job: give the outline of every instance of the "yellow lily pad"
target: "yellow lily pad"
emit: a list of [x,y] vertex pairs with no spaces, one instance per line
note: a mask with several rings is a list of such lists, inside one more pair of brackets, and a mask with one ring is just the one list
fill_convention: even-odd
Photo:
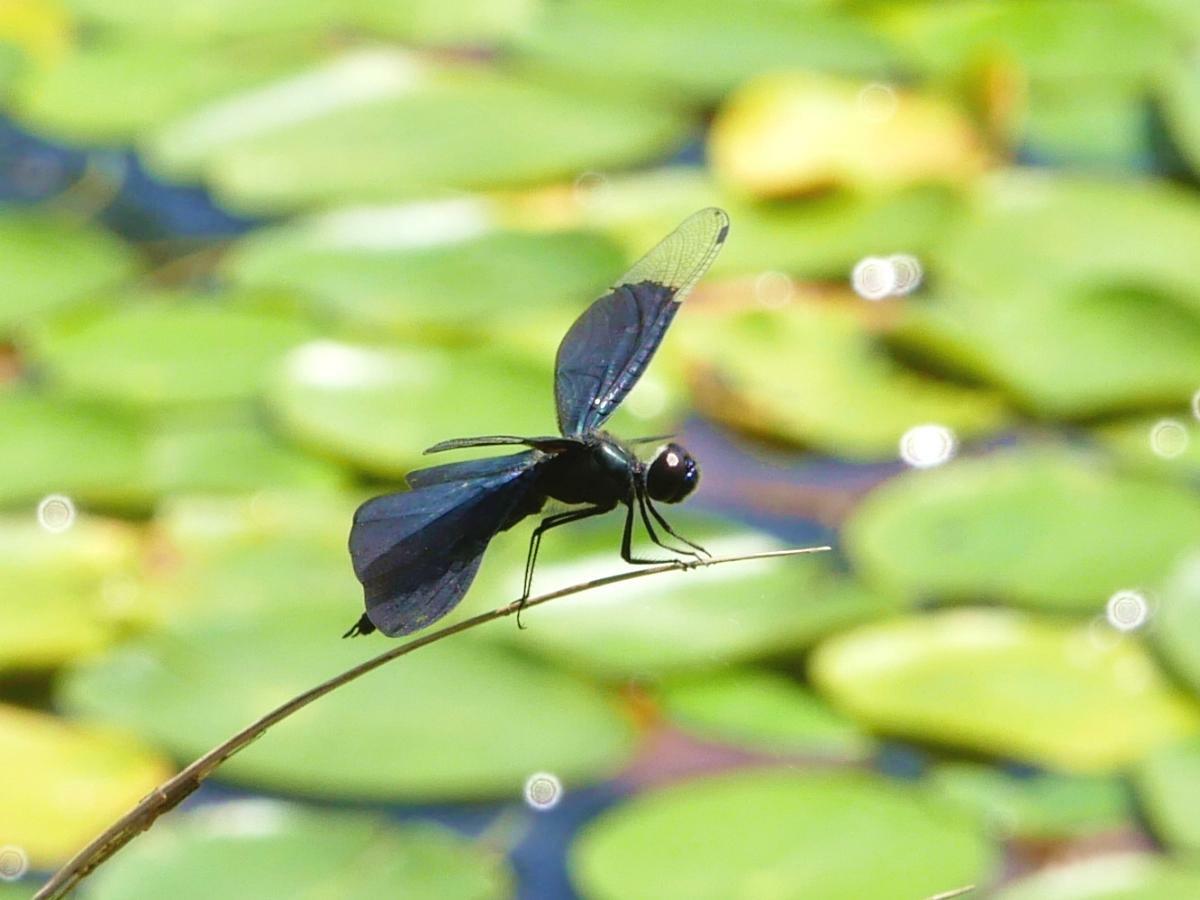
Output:
[[1139,643],[1093,627],[1056,624],[1014,611],[997,609],[961,609],[864,626],[826,641],[815,652],[809,671],[821,692],[851,717],[879,731],[1034,763],[1070,773],[1107,773],[1130,765],[1155,749],[1200,729],[1200,710],[1193,701],[1172,687]]

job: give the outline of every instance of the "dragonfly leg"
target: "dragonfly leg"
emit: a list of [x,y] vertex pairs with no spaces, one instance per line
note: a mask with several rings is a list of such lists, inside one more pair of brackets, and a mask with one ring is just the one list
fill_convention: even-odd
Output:
[[600,505],[578,510],[572,510],[550,516],[542,520],[534,530],[528,548],[522,596],[518,602],[517,621],[519,628],[523,628],[520,621],[520,614],[532,591],[532,578],[542,536],[547,531],[559,526],[584,519],[610,511],[614,507]]
[[658,565],[667,563],[678,562],[678,560],[670,559],[636,557],[632,555],[632,536],[634,517],[634,503],[635,501],[641,506],[641,492],[631,491],[632,496],[630,498],[622,538],[621,555],[623,560],[631,564],[650,565]]
[[[668,522],[656,508],[651,500],[647,497],[645,501],[645,505],[655,520],[668,534],[687,545],[695,551],[692,555],[700,556],[711,558],[712,554],[704,547],[691,541],[685,537],[677,533]],[[688,551],[677,551],[686,553]]]

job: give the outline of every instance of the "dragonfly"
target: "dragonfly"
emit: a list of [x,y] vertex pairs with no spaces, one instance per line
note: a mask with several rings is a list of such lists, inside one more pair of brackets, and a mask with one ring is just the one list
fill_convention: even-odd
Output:
[[[531,595],[534,568],[543,535],[553,529],[625,507],[620,555],[629,564],[654,564],[708,556],[706,549],[677,533],[654,504],[682,502],[696,488],[701,474],[696,460],[669,436],[622,441],[602,428],[644,373],[686,296],[710,267],[729,234],[727,213],[713,206],[693,213],[635,264],[580,315],[564,336],[556,353],[554,382],[558,435],[534,437],[494,435],[446,440],[426,449],[426,453],[482,447],[522,446],[519,452],[434,466],[407,474],[409,490],[369,499],[356,510],[348,542],[354,571],[364,590],[365,612],[345,636],[365,635],[377,630],[393,638],[427,627],[456,608],[474,579],[488,545],[496,535],[543,511],[552,500],[566,509],[541,518],[530,538],[519,608]],[[635,556],[632,545],[635,519],[639,517],[652,543],[677,555],[669,560]],[[636,446],[665,440],[647,463],[638,456]],[[666,543],[658,528],[684,546]]]

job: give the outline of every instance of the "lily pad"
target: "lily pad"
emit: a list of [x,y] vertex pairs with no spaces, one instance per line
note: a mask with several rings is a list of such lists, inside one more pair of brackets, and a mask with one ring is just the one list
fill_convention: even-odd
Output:
[[998,431],[1006,416],[993,395],[931,378],[908,369],[891,358],[871,332],[864,313],[848,304],[838,305],[814,299],[797,299],[781,310],[754,308],[694,316],[678,324],[693,373],[695,404],[710,417],[749,431],[859,459],[895,459],[900,438],[912,426],[931,421],[942,423],[965,439]]
[[313,336],[313,328],[306,322],[286,312],[255,308],[250,302],[201,296],[153,295],[96,314],[64,320],[40,334],[31,352],[50,382],[65,393],[102,400],[133,408],[152,409],[193,404],[248,400],[258,395],[269,371],[287,351]]
[[6,212],[0,215],[0,330],[6,332],[33,323],[50,312],[88,298],[119,283],[134,273],[136,264],[133,252],[116,237],[96,227],[38,214]]
[[244,800],[207,807],[163,822],[98,871],[89,884],[89,896],[99,900],[149,900],[168,896],[181,900],[203,900],[216,896],[236,900],[276,896],[306,896],[316,891],[338,896],[362,898],[441,897],[451,900],[498,900],[509,895],[511,877],[500,855],[435,825],[420,823],[394,824],[375,816],[312,809],[268,800]]
[[1175,416],[1154,415],[1129,417],[1110,422],[1098,427],[1094,433],[1100,444],[1117,458],[1121,464],[1133,471],[1154,475],[1193,480],[1200,476],[1200,432],[1190,414],[1181,413]]
[[833,712],[809,691],[794,680],[766,670],[744,669],[706,677],[668,683],[658,692],[657,697],[667,718],[688,732],[704,738],[759,752],[791,755],[796,754],[838,758],[863,758],[871,753],[872,742],[851,723]]
[[104,39],[87,43],[22,82],[13,104],[13,113],[31,130],[77,142],[124,143],[207,102],[267,82],[304,65],[316,54],[315,42],[294,39],[280,40],[217,44],[163,40],[156,34],[155,39]]
[[857,720],[881,731],[1035,763],[1070,773],[1107,773],[1129,765],[1156,748],[1198,730],[1200,711],[1190,699],[1173,689],[1138,643],[1081,626],[1054,624],[1011,610],[967,608],[866,626],[823,642],[817,649],[809,670],[817,686],[838,707]]
[[572,850],[572,874],[582,892],[598,900],[652,898],[657,900],[794,896],[801,885],[805,894],[829,900],[921,898],[951,887],[987,881],[996,862],[995,852],[967,817],[933,804],[917,790],[865,774],[802,774],[791,771],[745,771],[688,782],[640,796],[588,823]]
[[956,762],[938,766],[929,778],[930,789],[945,800],[979,816],[1001,837],[1014,837],[1034,841],[1051,841],[1116,831],[1129,824],[1131,816],[1130,801],[1125,787],[1117,778],[1072,776],[1044,773],[1029,777],[1017,777],[985,765]]
[[960,460],[940,469],[906,473],[882,485],[855,510],[844,531],[845,548],[868,581],[905,594],[941,600],[993,599],[1045,608],[1098,615],[1115,591],[1155,584],[1194,543],[1194,535],[1200,532],[1200,502],[1169,483],[1118,474],[1088,462],[1085,456],[1059,451],[1009,451],[978,459]]
[[997,900],[1171,900],[1196,895],[1200,890],[1200,869],[1177,863],[1158,855],[1130,853],[1096,857],[1049,867],[1007,886],[996,895]]
[[[722,180],[758,197],[792,196],[830,187],[850,187],[867,191],[887,191],[918,183],[965,184],[980,175],[988,164],[988,152],[966,116],[946,101],[900,89],[826,78],[815,74],[798,72],[767,75],[756,79],[734,94],[719,112],[709,138],[713,169]],[[872,102],[868,90],[884,91],[881,102]]]
[[686,140],[692,122],[672,109],[595,91],[572,90],[471,71],[434,71],[408,57],[376,52],[335,61],[321,69],[206,108],[162,130],[148,148],[150,161],[170,178],[203,175],[229,204],[241,210],[262,210],[425,197],[434,192],[518,186],[554,178],[572,178],[584,171],[631,165],[665,155]]
[[[631,728],[612,698],[593,687],[471,636],[461,636],[415,653],[338,691],[278,726],[220,770],[222,779],[263,789],[338,798],[432,800],[519,797],[525,779],[535,771],[553,772],[568,786],[603,778],[621,766],[631,750]],[[181,759],[191,759],[282,701],[386,648],[378,641],[342,641],[339,636],[362,608],[337,611],[300,607],[285,616],[245,616],[197,621],[129,645],[73,673],[63,684],[63,702],[76,713],[122,725],[161,744]]]
[[105,500],[121,494],[122,486],[141,477],[144,445],[136,423],[119,412],[92,405],[58,400],[23,389],[0,391],[0,431],[5,437],[0,443],[0,502],[6,505],[33,504],[49,493],[65,494],[78,500]]
[[790,1],[761,3],[754,0],[661,0],[650,6],[633,0],[599,0],[595,2],[549,3],[533,31],[517,45],[530,62],[606,84],[657,92],[672,91],[697,101],[714,101],[746,79],[761,72],[787,67],[866,75],[884,73],[896,61],[894,51],[862,21],[816,8],[818,4]]
[[[1194,172],[1200,171],[1200,64],[1194,58],[1186,57],[1164,65],[1159,92],[1159,99],[1168,130],[1174,144]],[[1188,14],[1193,15],[1195,32],[1200,35],[1200,19],[1192,8]]]
[[1195,692],[1200,692],[1200,556],[1193,551],[1188,553],[1163,581],[1155,615],[1155,627],[1152,633],[1155,646],[1173,672],[1189,684]]
[[[894,610],[895,603],[831,572],[831,564],[817,557],[738,563],[603,587],[528,611],[525,632],[500,631],[497,636],[567,666],[616,680],[632,678],[653,680],[666,674],[710,669],[736,662],[802,650],[827,633]],[[594,527],[575,526],[569,539],[553,532],[544,539],[534,579],[536,592],[550,591],[619,571],[619,520],[616,514]],[[775,550],[779,545],[763,535],[719,529],[669,514],[677,530],[719,555]],[[504,566],[496,565],[494,587],[481,575],[482,596],[519,597],[527,539],[523,535],[505,536]]]
[[226,271],[235,283],[249,287],[286,289],[306,296],[320,312],[329,312],[365,334],[410,332],[421,327],[466,332],[483,330],[500,318],[526,325],[548,310],[579,311],[621,273],[626,261],[620,250],[604,237],[581,232],[533,233],[497,229],[486,206],[472,200],[454,200],[441,203],[342,210],[255,234],[243,241],[226,262]]
[[0,632],[0,669],[37,669],[51,667],[92,654],[114,637],[123,621],[139,617],[137,606],[138,535],[132,528],[119,522],[80,517],[64,532],[51,534],[38,525],[32,510],[25,516],[0,518],[0,609],[5,627]]
[[555,433],[551,366],[537,367],[486,349],[449,350],[433,347],[372,347],[321,340],[301,347],[288,356],[269,395],[270,406],[285,432],[322,453],[344,460],[369,473],[396,478],[421,464],[434,465],[437,459],[422,459],[421,452],[441,440],[469,434],[511,434],[534,435]]
[[77,726],[51,716],[11,706],[0,706],[0,831],[5,841],[23,848],[34,868],[47,868],[60,864],[171,774],[166,761],[127,735],[103,728]]
[[1143,809],[1154,831],[1169,847],[1180,852],[1193,854],[1200,849],[1200,827],[1195,818],[1196,803],[1200,803],[1200,741],[1194,739],[1158,749],[1141,761],[1134,773],[1134,780]]

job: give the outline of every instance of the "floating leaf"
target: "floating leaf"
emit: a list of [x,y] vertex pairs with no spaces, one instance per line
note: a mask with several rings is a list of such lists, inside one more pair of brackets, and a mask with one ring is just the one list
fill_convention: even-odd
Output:
[[394,824],[376,816],[312,809],[265,800],[244,800],[204,808],[157,825],[155,829],[102,868],[90,882],[89,896],[99,900],[149,900],[168,896],[180,900],[205,900],[216,895],[231,900],[249,900],[266,896],[307,896],[317,891],[332,896],[369,898],[434,896],[456,900],[498,900],[509,895],[510,876],[500,856],[438,826],[422,823]]
[[11,706],[0,706],[0,831],[5,841],[23,848],[35,868],[46,868],[60,864],[169,775],[167,763],[131,738],[107,729],[77,726],[50,716]]
[[[287,720],[220,770],[222,778],[259,788],[330,797],[422,800],[520,796],[522,783],[533,771],[553,772],[569,786],[610,775],[630,752],[630,728],[611,698],[590,686],[485,642],[461,637],[421,651],[339,691],[338,695]],[[332,610],[300,607],[287,613],[199,620],[128,646],[74,673],[65,683],[63,697],[70,708],[129,728],[161,743],[180,758],[191,759],[277,704],[384,648],[376,641],[342,641],[339,636],[362,609]]]
[[657,695],[666,717],[687,731],[707,739],[765,753],[860,758],[869,754],[872,744],[855,726],[833,712],[809,691],[792,679],[764,670],[745,669],[706,677],[667,683]]
[[988,880],[996,858],[993,850],[966,817],[931,803],[915,789],[865,774],[801,774],[790,771],[745,771],[688,782],[640,796],[588,823],[572,851],[572,872],[582,892],[599,900],[653,897],[657,900],[794,896],[801,885],[806,896],[845,900],[924,897],[950,887]]
[[271,408],[287,432],[322,452],[347,461],[368,472],[395,478],[420,465],[434,465],[440,460],[420,458],[422,450],[442,440],[470,434],[507,434],[534,435],[555,433],[550,363],[541,369],[484,349],[452,351],[431,347],[375,348],[321,340],[301,347],[289,356],[270,395]]
[[1200,556],[1193,550],[1184,557],[1164,581],[1154,614],[1156,620],[1152,635],[1155,646],[1173,673],[1180,677],[1196,691],[1200,693]]
[[1200,433],[1187,415],[1182,414],[1176,417],[1150,416],[1136,416],[1107,423],[1097,428],[1094,433],[1101,445],[1114,454],[1122,464],[1132,470],[1152,475],[1191,479],[1200,477]]
[[121,494],[122,486],[141,477],[143,445],[136,423],[117,412],[92,405],[60,401],[25,390],[0,391],[0,433],[5,437],[0,443],[0,501],[6,505],[29,504],[32,516],[32,504],[51,492],[65,494],[77,499],[105,499]]
[[[812,558],[763,560],[694,571],[600,588],[528,612],[529,628],[519,634],[501,632],[499,636],[565,665],[612,679],[653,679],[667,673],[708,669],[739,661],[801,650],[826,633],[895,609],[895,603],[831,573],[828,562]],[[535,590],[545,592],[605,575],[619,569],[620,519],[615,515],[593,527],[575,526],[569,539],[554,531],[544,538],[535,575]],[[778,544],[760,535],[731,532],[669,514],[679,531],[719,554],[773,550]],[[519,597],[527,538],[520,534],[502,544],[506,566],[495,566],[496,581],[481,577],[481,596]]]
[[[1200,64],[1193,58],[1183,58],[1164,64],[1159,91],[1159,98],[1168,131],[1176,147],[1194,172],[1200,171]],[[1200,35],[1200,16],[1196,16],[1193,8],[1195,34]]]
[[38,337],[32,352],[52,383],[67,393],[148,409],[188,404],[246,400],[257,396],[269,371],[287,351],[313,335],[310,324],[284,313],[252,308],[251,304],[205,297],[154,295],[94,315],[64,320]]
[[31,509],[27,515],[0,518],[0,610],[5,627],[0,632],[0,670],[50,667],[91,654],[114,636],[121,621],[136,615],[138,539],[133,529],[121,523],[81,517],[62,533],[50,533],[39,526]]
[[884,92],[880,101],[872,101],[865,84],[830,79],[810,73],[783,73],[760,77],[732,96],[715,119],[709,143],[713,166],[719,177],[742,190],[764,198],[795,195],[833,186],[885,191],[925,182],[960,184],[980,175],[988,162],[986,149],[965,116],[943,100],[881,86],[872,89]]
[[1007,886],[996,895],[997,900],[1146,900],[1175,900],[1200,893],[1200,870],[1173,862],[1159,855],[1127,853],[1095,857],[1048,867]]
[[406,55],[374,50],[340,59],[318,69],[204,109],[164,129],[149,148],[150,161],[170,177],[205,175],[228,202],[239,209],[260,210],[342,202],[366,202],[426,196],[432,192],[522,185],[551,178],[573,177],[586,170],[629,165],[665,154],[683,141],[691,127],[688,120],[668,109],[605,94],[557,88],[470,71],[435,71]]
[[1200,800],[1200,741],[1192,740],[1161,748],[1143,759],[1135,771],[1135,782],[1142,806],[1156,834],[1172,849],[1185,853],[1193,853],[1200,849],[1200,826],[1195,819],[1195,811]]
[[469,198],[439,203],[342,210],[252,235],[235,249],[225,268],[236,283],[251,287],[287,289],[308,296],[321,311],[329,311],[365,333],[404,333],[420,326],[478,332],[501,318],[524,328],[547,311],[561,311],[567,316],[581,309],[621,273],[626,261],[623,254],[606,238],[581,232],[531,233],[498,229],[487,206]]
[[596,2],[550,3],[534,29],[518,46],[533,63],[582,76],[611,89],[616,85],[660,93],[668,89],[698,100],[716,100],[743,81],[759,72],[788,67],[854,74],[884,73],[895,61],[892,49],[859,20],[814,8],[815,4],[789,1],[764,3],[753,0],[660,0],[651,6],[633,0],[600,0]]
[[1200,716],[1195,704],[1173,689],[1137,643],[1081,626],[1051,624],[1014,611],[971,608],[865,626],[820,644],[810,667],[815,683],[835,704],[861,722],[882,731],[1019,759],[1074,773],[1103,773],[1128,765],[1157,747],[1196,731]]
[[844,532],[845,547],[867,579],[906,594],[943,600],[996,599],[1041,607],[1097,614],[1117,590],[1156,583],[1191,546],[1200,530],[1200,502],[1168,483],[1120,475],[1088,463],[1086,457],[1057,451],[1017,452],[959,461],[939,470],[909,472],[883,485],[856,510]]
[[1023,113],[1019,138],[1025,155],[1043,162],[1116,171],[1144,169],[1150,164],[1152,157],[1150,122],[1144,92],[1138,89],[1103,85],[1098,88],[1072,83],[1056,83],[1051,86],[1031,90],[1027,107]]
[[938,766],[929,777],[929,785],[937,795],[984,820],[1001,837],[1018,837],[1026,840],[1043,841],[1086,836],[1119,829],[1129,824],[1131,809],[1125,786],[1116,778],[1069,776],[1045,773],[1029,777],[1017,777],[985,765],[955,762]]
[[895,362],[871,334],[862,314],[851,306],[801,299],[777,310],[747,309],[704,316],[696,314],[679,326],[694,374],[695,404],[711,417],[754,432],[856,458],[874,459],[895,458],[900,437],[912,426],[932,420],[948,426],[965,439],[1000,429],[1004,414],[995,399],[987,394],[920,375]]
[[87,298],[118,283],[133,274],[135,263],[132,252],[115,237],[100,229],[46,216],[26,213],[0,212],[0,330],[6,331],[32,323],[49,312]]

